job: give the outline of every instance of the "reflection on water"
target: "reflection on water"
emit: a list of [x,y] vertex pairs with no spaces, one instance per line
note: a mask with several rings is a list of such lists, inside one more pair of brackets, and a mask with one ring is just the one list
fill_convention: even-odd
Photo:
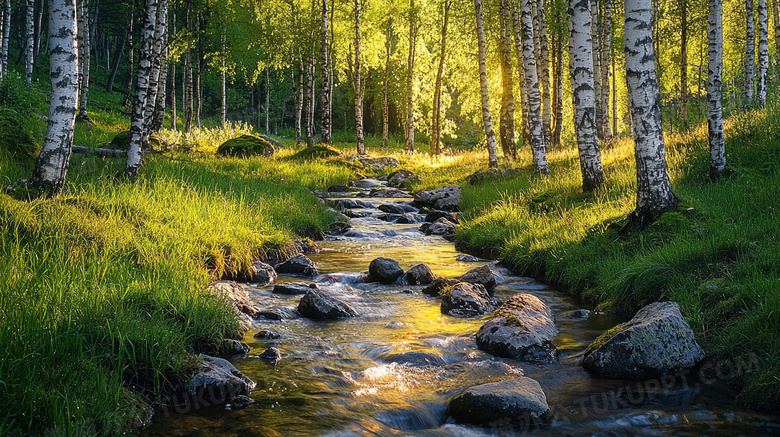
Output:
[[[258,322],[256,331],[249,332],[244,340],[252,349],[247,356],[231,360],[237,368],[258,384],[251,396],[255,403],[242,410],[228,411],[221,407],[204,408],[185,414],[160,412],[144,435],[221,436],[334,435],[386,436],[391,435],[446,436],[517,435],[529,432],[535,435],[753,435],[780,434],[776,418],[746,412],[731,400],[733,395],[722,384],[700,385],[680,380],[658,385],[590,378],[577,363],[587,344],[619,320],[597,314],[584,319],[573,314],[583,306],[566,295],[528,278],[514,276],[502,268],[491,266],[500,281],[495,296],[504,300],[521,291],[536,295],[553,308],[560,333],[555,343],[561,352],[558,364],[536,365],[493,357],[478,350],[473,337],[485,318],[460,319],[440,314],[440,301],[419,293],[419,287],[397,285],[385,286],[356,282],[371,260],[380,256],[397,259],[405,269],[424,261],[436,274],[453,278],[480,264],[457,261],[454,246],[440,238],[423,236],[416,225],[389,224],[369,216],[353,220],[350,237],[334,237],[319,244],[323,251],[311,257],[320,268],[320,287],[349,302],[361,317],[339,321],[314,321],[302,318],[277,322]],[[446,405],[453,395],[473,385],[497,381],[525,374],[539,381],[555,414],[552,422],[539,430],[522,430],[502,422],[481,430],[446,422]],[[272,287],[253,288],[249,292],[259,306],[295,308],[300,297],[271,294]],[[275,367],[256,357],[271,345],[281,349],[284,357]],[[280,338],[262,341],[252,337],[258,330],[274,330]],[[432,366],[414,365],[419,356],[443,361],[443,365]],[[401,365],[394,358],[405,352],[420,352]],[[376,215],[379,210],[367,209],[358,211]],[[280,282],[302,279],[279,277]]]

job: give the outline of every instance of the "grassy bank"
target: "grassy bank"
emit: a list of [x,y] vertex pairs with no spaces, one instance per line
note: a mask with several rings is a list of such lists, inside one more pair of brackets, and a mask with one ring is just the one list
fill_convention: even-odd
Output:
[[663,298],[678,301],[712,359],[730,358],[749,352],[759,356],[762,370],[739,381],[742,400],[755,407],[776,409],[780,403],[780,275],[780,220],[776,210],[780,204],[780,139],[775,131],[780,109],[776,103],[769,108],[732,116],[727,123],[727,154],[733,174],[714,183],[708,179],[708,153],[706,125],[685,134],[667,134],[667,152],[674,189],[682,201],[679,211],[666,214],[647,230],[622,236],[618,231],[635,204],[635,169],[631,142],[624,140],[603,151],[603,160],[608,182],[605,188],[595,194],[582,193],[576,150],[554,150],[550,157],[553,176],[546,179],[532,174],[530,166],[523,175],[512,179],[493,179],[476,186],[464,185],[464,224],[457,232],[457,242],[461,248],[504,259],[507,265],[523,274],[537,277],[596,304],[600,310],[630,314],[643,305]]
[[[0,194],[0,357],[0,435],[40,434],[65,435],[114,435],[143,419],[139,406],[181,383],[183,376],[195,364],[191,354],[198,352],[217,353],[223,338],[239,336],[239,327],[228,304],[205,291],[205,284],[214,279],[246,273],[252,261],[268,253],[283,251],[294,238],[319,236],[333,218],[308,190],[346,181],[350,171],[344,167],[319,161],[303,166],[285,159],[293,151],[283,150],[275,158],[225,159],[196,155],[150,156],[138,180],[131,182],[118,178],[124,160],[74,156],[64,193],[53,200],[26,200],[22,194]],[[127,119],[116,104],[121,95],[95,93],[92,97],[96,110],[90,114],[96,125],[78,124],[75,144],[97,146],[127,128]],[[6,185],[31,173],[29,164],[0,153],[0,181]],[[34,137],[41,142],[42,129],[32,129]],[[43,126],[42,120],[31,120],[33,126]]]

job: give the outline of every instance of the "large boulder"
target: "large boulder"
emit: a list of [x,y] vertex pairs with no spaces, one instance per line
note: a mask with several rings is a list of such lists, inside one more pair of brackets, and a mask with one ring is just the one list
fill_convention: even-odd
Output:
[[426,235],[436,235],[444,237],[446,239],[452,238],[456,228],[459,226],[443,217],[431,224],[425,227],[423,231]]
[[452,185],[442,187],[431,190],[426,190],[416,193],[414,197],[414,205],[420,207],[431,207],[436,210],[453,211],[457,211],[459,202],[462,194],[460,187]]
[[405,275],[406,281],[409,285],[427,285],[434,281],[436,277],[431,270],[426,264],[418,264],[413,267],[407,271]]
[[525,376],[499,382],[483,384],[469,388],[454,398],[448,405],[447,414],[459,423],[465,423],[478,426],[489,426],[515,424],[522,426],[527,426],[545,423],[550,419],[551,413],[545,394],[538,382]]
[[414,213],[409,212],[404,214],[397,219],[396,223],[401,224],[415,224],[420,222],[418,215]]
[[258,134],[257,136],[263,139],[271,144],[277,149],[281,148],[282,146],[281,142],[276,139],[266,135],[262,134]]
[[399,169],[389,174],[387,180],[387,184],[389,187],[400,188],[406,188],[407,183],[417,179],[417,175],[409,170],[403,169]]
[[476,334],[476,342],[479,349],[499,357],[510,358],[537,363],[550,363],[555,361],[558,351],[552,343],[558,334],[558,330],[554,323],[552,310],[538,298],[526,293],[518,293],[511,298],[494,313],[494,317],[483,325]]
[[229,401],[238,395],[247,395],[255,388],[255,383],[241,373],[227,360],[203,355],[201,359],[201,364],[197,372],[190,380],[187,386],[188,394],[196,401],[205,403],[199,407],[209,406],[209,404],[221,404]]
[[353,317],[358,315],[356,311],[347,303],[332,296],[323,290],[311,288],[301,299],[298,307],[298,311],[302,316],[313,319],[328,319],[332,320]]
[[387,258],[380,257],[371,261],[369,268],[370,281],[379,282],[383,284],[392,284],[405,273],[397,261]]
[[489,266],[487,265],[483,265],[471,269],[459,279],[464,282],[483,285],[488,292],[492,296],[495,290],[496,284],[496,279]]
[[277,273],[293,274],[297,274],[305,276],[317,276],[319,272],[314,262],[304,255],[300,254],[274,266]]
[[263,138],[253,135],[244,135],[227,141],[218,147],[216,154],[220,156],[248,156],[257,155],[270,156],[274,154],[275,150],[273,145]]
[[683,317],[677,304],[673,302],[656,302],[643,308],[628,322],[617,326],[598,337],[586,350],[582,362],[583,367],[592,374],[605,378],[635,379],[640,380],[674,373],[695,366],[704,358],[705,354],[695,339],[693,331]]
[[276,294],[295,295],[303,295],[307,293],[310,289],[314,288],[318,288],[317,284],[312,283],[310,284],[299,282],[287,282],[289,283],[279,284],[275,285],[272,292]]
[[264,286],[273,283],[277,277],[277,273],[271,265],[265,263],[260,261],[256,261],[253,265],[252,270],[252,275],[251,282],[258,283],[258,286]]
[[441,306],[441,313],[457,317],[471,317],[486,314],[494,309],[489,294],[482,285],[462,282],[455,285],[446,292],[443,296]]

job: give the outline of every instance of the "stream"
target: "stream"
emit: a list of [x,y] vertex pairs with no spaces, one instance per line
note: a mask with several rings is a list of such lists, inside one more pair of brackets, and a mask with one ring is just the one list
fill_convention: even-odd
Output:
[[[244,409],[228,410],[220,405],[187,412],[156,412],[152,426],[141,433],[146,436],[266,436],[289,435],[324,436],[376,436],[413,435],[418,436],[549,435],[736,436],[780,435],[780,418],[746,410],[734,401],[734,394],[723,379],[706,385],[697,378],[645,382],[593,379],[577,364],[586,347],[603,332],[624,320],[592,313],[584,318],[581,309],[590,309],[566,294],[530,278],[517,276],[487,260],[476,262],[460,261],[453,244],[438,236],[425,236],[416,224],[400,224],[379,220],[379,204],[410,203],[410,199],[361,198],[370,207],[352,209],[353,215],[366,215],[351,220],[352,229],[319,242],[320,253],[308,255],[317,265],[321,274],[314,280],[320,287],[350,304],[361,316],[337,321],[317,321],[299,317],[280,321],[258,320],[243,341],[252,348],[248,355],[229,358],[238,369],[258,384],[250,396],[255,402]],[[474,336],[487,317],[457,318],[441,314],[439,300],[421,293],[421,286],[356,282],[375,257],[396,259],[405,270],[424,262],[439,276],[455,277],[488,262],[498,281],[495,296],[504,301],[517,292],[533,293],[553,309],[560,333],[554,343],[560,351],[557,363],[536,365],[492,356],[477,349]],[[538,429],[522,429],[505,422],[483,428],[459,425],[446,417],[447,402],[456,394],[472,386],[522,375],[538,380],[545,392],[554,415],[550,423]],[[293,313],[301,296],[272,294],[273,285],[257,288],[248,283],[250,297],[263,309],[283,308]],[[443,357],[444,365],[414,366],[392,362],[392,354],[409,351],[425,352]],[[282,350],[283,359],[274,365],[257,357],[271,345]],[[274,331],[280,338],[259,340],[253,336],[260,331]],[[280,275],[276,283],[307,281],[311,279]]]

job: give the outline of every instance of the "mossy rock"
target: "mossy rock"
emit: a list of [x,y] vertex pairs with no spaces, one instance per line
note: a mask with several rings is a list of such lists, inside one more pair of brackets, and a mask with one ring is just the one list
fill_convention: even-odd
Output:
[[[124,131],[116,134],[111,142],[102,145],[101,147],[116,150],[127,150],[130,140],[130,131]],[[162,140],[156,135],[152,134],[149,139],[149,145],[147,146],[155,150],[161,150],[165,148]]]
[[250,156],[257,155],[270,156],[274,154],[275,150],[272,144],[262,138],[252,135],[244,135],[227,141],[218,147],[216,154],[220,156]]
[[317,145],[312,147],[304,149],[296,153],[289,158],[295,160],[310,160],[324,158],[328,158],[341,155],[339,151],[322,145]]
[[40,152],[40,147],[34,140],[30,133],[30,129],[25,125],[24,117],[12,109],[0,107],[0,132],[4,132],[0,136],[0,150],[11,158],[22,164],[32,164]]

